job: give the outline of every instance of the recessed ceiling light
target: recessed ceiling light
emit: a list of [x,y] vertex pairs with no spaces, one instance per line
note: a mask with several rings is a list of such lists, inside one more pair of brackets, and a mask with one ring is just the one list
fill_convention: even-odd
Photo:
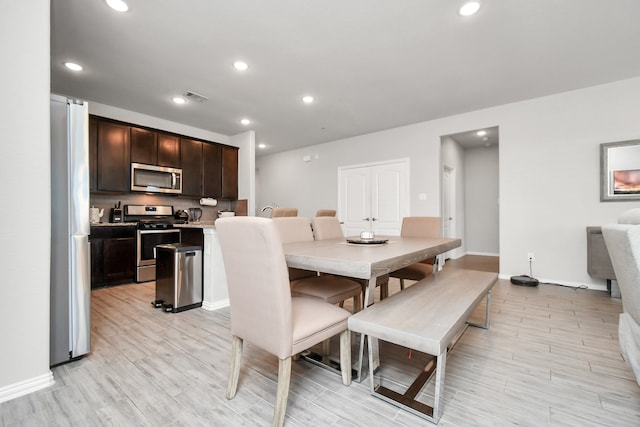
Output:
[[75,71],[82,71],[83,69],[84,68],[80,65],[76,63],[70,62],[65,62],[64,65],[69,69]]
[[239,71],[244,71],[248,69],[248,64],[245,62],[241,61],[237,61],[233,63],[234,68]]
[[122,0],[106,0],[106,3],[113,9],[120,12],[124,12],[128,11],[128,5]]
[[309,104],[314,102],[314,98],[311,96],[307,95],[302,98],[302,100],[303,102]]
[[266,147],[266,144],[262,143],[260,143],[259,145],[258,143],[258,148],[263,149],[267,148]]
[[461,6],[459,10],[459,14],[463,16],[469,16],[474,14],[479,10],[480,6],[480,2],[476,1],[470,1]]
[[244,125],[248,125],[252,122],[249,119],[245,118],[241,119],[240,123]]
[[187,102],[185,98],[179,97],[173,97],[172,99],[174,103],[181,105],[186,103]]
[[487,134],[488,133],[484,130],[481,130],[477,132],[478,137],[479,136],[483,136]]

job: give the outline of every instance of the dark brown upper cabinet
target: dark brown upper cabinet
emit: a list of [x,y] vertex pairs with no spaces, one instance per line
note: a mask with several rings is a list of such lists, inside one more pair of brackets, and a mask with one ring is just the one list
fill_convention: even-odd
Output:
[[131,127],[131,162],[156,165],[158,149],[157,138],[156,132],[138,128]]
[[98,136],[98,121],[95,117],[91,116],[89,118],[89,169],[90,191],[93,192],[97,191],[97,178],[98,162],[97,158]]
[[180,152],[182,175],[182,196],[201,197],[202,191],[202,174],[203,170],[202,151],[203,142],[184,138],[180,138]]
[[178,136],[157,132],[157,165],[160,166],[180,168],[180,139]]
[[97,120],[96,161],[96,180],[95,191],[114,192],[128,192],[130,188],[130,127],[122,124],[101,120]]
[[222,193],[221,198],[226,199],[237,200],[238,196],[238,148],[232,147],[222,147]]
[[216,198],[221,197],[222,193],[222,146],[214,144],[205,143],[203,146],[203,177],[202,175],[203,187],[202,196]]
[[180,167],[180,141],[178,136],[148,130],[139,128],[131,128],[131,162],[141,163],[169,167]]

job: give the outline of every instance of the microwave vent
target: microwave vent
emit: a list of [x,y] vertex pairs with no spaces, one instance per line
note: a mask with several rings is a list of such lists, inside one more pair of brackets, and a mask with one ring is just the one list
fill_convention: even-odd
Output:
[[195,102],[202,102],[208,100],[208,98],[204,96],[194,92],[189,91],[184,94],[186,98]]

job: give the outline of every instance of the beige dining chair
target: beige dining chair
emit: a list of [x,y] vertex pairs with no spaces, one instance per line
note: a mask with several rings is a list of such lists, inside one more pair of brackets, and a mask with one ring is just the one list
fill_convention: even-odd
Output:
[[243,343],[246,341],[278,357],[279,361],[277,391],[273,422],[273,426],[283,426],[290,384],[292,356],[340,333],[340,363],[343,383],[348,386],[351,382],[351,363],[350,334],[347,328],[348,311],[315,298],[291,297],[286,262],[279,234],[271,219],[256,217],[229,217],[216,220],[216,228],[220,243],[229,291],[231,332],[232,336],[232,355],[226,397],[231,400],[236,394],[240,370]]
[[337,212],[336,210],[322,209],[316,211],[315,217],[335,217]]
[[275,207],[277,208],[273,208],[271,214],[271,218],[284,217],[296,217],[298,214],[298,209],[296,208],[285,208]]
[[[338,217],[318,216],[311,219],[314,236],[316,240],[335,239],[345,239]],[[380,287],[380,299],[385,299],[388,295],[388,290],[389,274],[376,277],[376,287]],[[361,285],[364,304],[368,303],[364,299],[368,285],[368,279],[350,278],[352,280],[357,281]]]
[[[358,312],[362,308],[361,297],[361,285],[355,281],[347,278],[330,275],[319,275],[315,272],[294,269],[290,269],[291,287],[291,293],[295,296],[307,296],[321,299],[332,304],[341,304],[346,300],[353,298],[353,312]],[[314,240],[310,222],[306,217],[282,217],[273,219],[283,244],[303,242],[310,242]]]
[[[441,217],[404,217],[401,228],[401,237],[416,237],[441,238]],[[404,290],[404,280],[409,280],[418,281],[424,279],[433,273],[433,266],[435,262],[435,258],[429,258],[390,273],[390,276],[400,280],[400,289]]]

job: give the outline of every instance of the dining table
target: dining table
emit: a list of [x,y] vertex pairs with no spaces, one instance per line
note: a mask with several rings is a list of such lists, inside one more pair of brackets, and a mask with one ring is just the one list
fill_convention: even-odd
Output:
[[[439,255],[461,246],[461,238],[434,238],[391,236],[375,236],[375,239],[362,239],[354,237],[310,241],[284,244],[284,251],[286,262],[288,267],[368,280],[363,307],[364,311],[373,304],[377,277],[397,270],[425,259],[435,257],[434,274],[439,271]],[[363,368],[364,354],[364,335],[361,335],[357,358],[353,370],[353,380],[361,382],[366,372]],[[339,366],[335,362],[329,363],[328,358],[313,354],[302,356],[307,360],[318,365],[339,371]]]

